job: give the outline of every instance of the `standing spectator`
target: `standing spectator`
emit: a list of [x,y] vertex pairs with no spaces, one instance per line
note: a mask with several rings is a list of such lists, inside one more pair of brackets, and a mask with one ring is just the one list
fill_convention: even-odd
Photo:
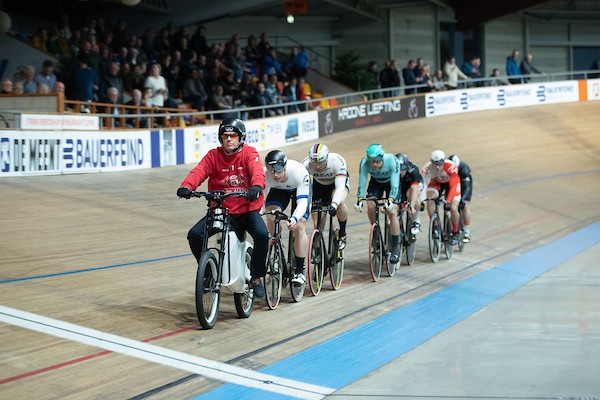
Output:
[[[407,62],[406,67],[402,69],[402,74],[405,86],[412,86],[417,84],[417,78],[415,74],[415,70],[416,64],[415,60],[411,59]],[[412,88],[405,88],[405,94],[413,94],[417,92],[417,88],[412,87]]]
[[494,68],[490,76],[490,78],[494,78],[487,81],[487,86],[498,86],[509,85],[507,84],[509,83],[504,81],[499,78],[500,74],[499,70],[498,68]]
[[[382,88],[379,80],[379,76],[378,65],[376,61],[372,60],[368,62],[367,71],[367,78],[363,88],[363,90],[376,90]],[[376,92],[369,94],[370,99],[377,99],[380,97],[380,93]]]
[[0,92],[0,94],[3,94],[8,95],[13,94],[13,82],[9,79],[4,79],[2,82]]
[[[296,102],[298,101],[297,88],[298,81],[296,77],[292,76],[288,84],[284,87],[283,92],[283,96],[285,97],[285,101],[289,103]],[[297,104],[287,105],[287,113],[295,113],[300,112],[299,106]]]
[[445,64],[443,69],[447,87],[448,90],[452,90],[458,88],[458,79],[460,78],[466,80],[471,79],[461,71],[456,64],[456,60],[454,56],[451,56]]
[[424,72],[422,72],[424,64],[424,60],[421,58],[417,58],[416,61],[414,68],[414,73],[416,78],[419,83],[423,80],[421,78],[423,73]]
[[124,91],[127,93],[132,93],[134,89],[142,90],[144,87],[146,78],[145,74],[147,70],[147,63],[142,63],[140,64],[134,65],[130,71],[126,73],[123,79]]
[[521,84],[521,76],[520,78],[521,71],[518,64],[519,50],[514,49],[511,56],[507,56],[506,67],[506,71],[508,76],[513,78],[509,78],[509,82],[512,84]]
[[429,64],[424,63],[421,68],[421,72],[420,83],[426,85],[426,86],[418,88],[417,92],[420,93],[427,93],[433,91],[433,84],[432,77],[430,72],[430,68]]
[[[596,70],[600,71],[600,56],[599,58],[595,59],[593,63],[591,64],[589,69],[592,70]],[[589,77],[590,79],[594,79],[600,77],[600,74],[590,74]]]
[[81,101],[93,101],[95,92],[98,90],[99,80],[96,71],[89,66],[89,56],[82,52],[79,57],[79,67],[75,69],[74,73],[75,89],[76,94],[75,99]]
[[[479,57],[473,56],[463,64],[462,69],[465,75],[472,79],[481,79],[480,64],[481,62]],[[481,86],[480,82],[468,86]]]
[[263,31],[260,36],[260,40],[257,46],[260,56],[261,63],[265,56],[269,51],[270,47],[272,47],[269,42],[267,33]]
[[32,65],[27,65],[24,70],[24,76],[25,78],[23,82],[24,94],[30,94],[37,93],[37,84],[35,80],[36,70]]
[[162,70],[160,63],[154,63],[150,68],[149,75],[146,79],[144,86],[152,89],[152,93],[151,102],[152,106],[163,107],[165,106],[165,100],[168,96],[167,83],[165,79],[161,74]]
[[267,52],[263,57],[262,62],[262,73],[270,75],[275,74],[282,79],[284,79],[286,75],[282,69],[282,66],[280,62],[277,58],[277,52],[274,47],[270,47]]
[[396,60],[389,60],[387,65],[382,72],[380,76],[381,86],[383,88],[394,88],[390,90],[383,93],[385,97],[394,97],[400,95],[398,87],[401,85],[400,78],[400,72],[398,69],[398,65]]
[[537,69],[532,63],[533,57],[531,53],[528,53],[523,59],[520,65],[520,73],[523,75],[528,75],[530,76],[527,76],[523,77],[523,83],[528,83],[531,79],[530,75],[532,75],[533,73],[542,74],[543,74],[543,72]]

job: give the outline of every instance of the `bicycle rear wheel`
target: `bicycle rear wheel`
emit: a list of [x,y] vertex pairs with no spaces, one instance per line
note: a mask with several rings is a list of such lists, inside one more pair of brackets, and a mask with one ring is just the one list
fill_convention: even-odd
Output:
[[278,306],[281,298],[281,292],[283,280],[283,264],[285,261],[283,257],[283,253],[279,242],[270,242],[267,258],[267,270],[265,278],[266,299],[268,307],[273,310]]
[[319,294],[322,288],[324,275],[324,270],[326,263],[326,254],[324,246],[324,241],[322,237],[322,232],[319,230],[314,230],[310,237],[308,247],[308,255],[306,260],[307,266],[307,279],[311,293],[315,296]]
[[406,227],[404,231],[405,235],[404,240],[404,244],[406,256],[406,260],[408,265],[412,265],[414,262],[416,250],[416,235],[412,234],[412,229],[413,219],[410,213],[406,212]]
[[385,257],[383,244],[383,240],[379,226],[372,223],[370,231],[369,250],[370,258],[369,263],[371,276],[373,281],[376,282],[380,278],[383,261],[384,256]]
[[220,299],[220,290],[218,287],[218,264],[217,259],[213,253],[209,251],[205,251],[201,256],[198,265],[196,281],[196,285],[195,298],[197,314],[200,325],[205,329],[209,329],[213,328],[216,322],[218,314]]
[[447,259],[451,259],[453,254],[453,250],[454,246],[452,244],[452,226],[449,214],[445,214],[444,221],[444,251]]
[[[253,306],[254,296],[250,293],[250,289],[248,285],[245,285],[244,292],[242,293],[234,293],[234,301],[236,310],[239,318],[247,318],[251,315]],[[246,252],[245,259],[245,266],[249,271],[252,255],[252,249],[248,248]]]
[[434,213],[431,217],[429,227],[429,247],[430,257],[433,263],[437,263],[439,260],[441,252],[442,233],[440,220],[438,214]]
[[344,259],[344,249],[340,250],[339,235],[339,228],[336,228],[334,233],[330,235],[330,242],[328,248],[330,252],[330,267],[329,265],[330,273],[330,281],[332,286],[335,291],[340,288],[342,282],[345,262]]

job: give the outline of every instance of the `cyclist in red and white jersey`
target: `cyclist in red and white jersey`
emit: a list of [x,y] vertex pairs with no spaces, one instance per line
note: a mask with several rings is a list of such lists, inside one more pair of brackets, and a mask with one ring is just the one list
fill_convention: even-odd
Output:
[[[458,244],[458,235],[460,214],[459,213],[459,206],[461,198],[461,184],[457,166],[450,160],[446,158],[445,153],[441,150],[434,150],[431,155],[430,160],[422,169],[422,175],[427,183],[427,199],[438,199],[445,191],[446,195],[446,200],[450,203],[451,211],[451,219],[453,235],[452,236],[452,245]],[[434,202],[427,202],[427,210],[430,218],[436,208]]]

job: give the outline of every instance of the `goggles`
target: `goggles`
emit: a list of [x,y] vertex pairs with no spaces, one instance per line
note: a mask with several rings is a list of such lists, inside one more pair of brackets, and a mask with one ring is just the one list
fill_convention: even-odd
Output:
[[383,161],[383,156],[377,156],[375,157],[367,157],[368,161],[371,162],[371,163],[376,162],[378,163]]
[[239,138],[239,134],[236,132],[225,132],[221,134],[221,137],[224,141],[225,140],[229,138],[235,140]]
[[444,164],[444,160],[442,159],[440,160],[431,160],[431,163],[439,166]]
[[267,168],[269,172],[273,174],[278,173],[279,173],[285,170],[285,166],[279,163],[274,163],[276,164],[271,164],[267,165]]

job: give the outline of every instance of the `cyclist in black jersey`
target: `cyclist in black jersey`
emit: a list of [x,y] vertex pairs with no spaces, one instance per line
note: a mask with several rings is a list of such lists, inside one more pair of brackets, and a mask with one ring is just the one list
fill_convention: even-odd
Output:
[[450,155],[449,158],[458,168],[458,172],[461,182],[461,200],[459,208],[463,217],[464,225],[464,242],[469,242],[471,239],[471,233],[470,229],[471,215],[470,204],[472,193],[473,181],[471,173],[471,169],[469,165],[463,161],[456,155]]

